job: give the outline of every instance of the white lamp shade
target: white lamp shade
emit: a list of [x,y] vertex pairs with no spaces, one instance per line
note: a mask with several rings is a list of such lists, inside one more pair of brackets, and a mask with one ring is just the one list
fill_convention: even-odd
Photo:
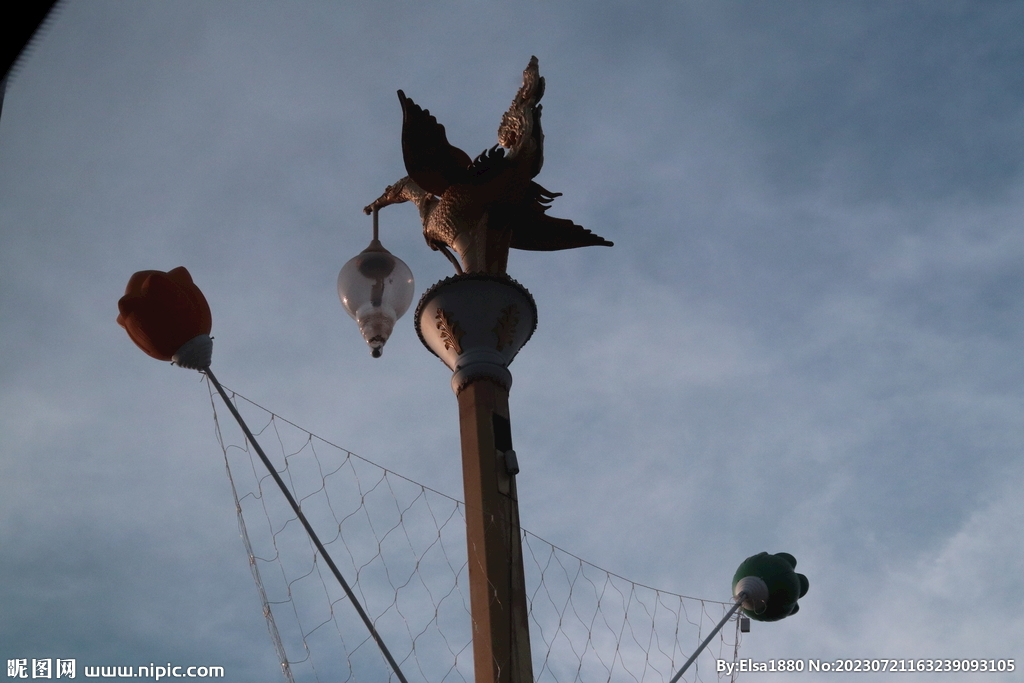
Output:
[[356,322],[374,357],[380,357],[384,345],[392,332],[396,320],[408,310],[414,294],[414,279],[411,271],[405,263],[382,247],[379,241],[375,240],[365,250],[344,265],[338,276],[338,295],[344,308]]

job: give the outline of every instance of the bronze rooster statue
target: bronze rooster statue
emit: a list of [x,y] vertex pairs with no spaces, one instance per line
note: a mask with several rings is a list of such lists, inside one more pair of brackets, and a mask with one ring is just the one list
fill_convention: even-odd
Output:
[[[540,102],[546,82],[539,74],[537,57],[532,57],[524,73],[523,83],[498,128],[498,144],[474,159],[448,142],[444,128],[432,115],[398,90],[403,111],[402,150],[408,175],[386,189],[384,194],[363,210],[368,214],[390,204],[413,201],[418,207],[427,244],[434,250],[441,250],[460,271],[505,274],[509,248],[549,251],[597,245],[610,246],[614,244],[568,220],[547,216],[548,205],[557,196],[533,181],[543,165],[543,139]],[[462,268],[447,249],[456,251],[462,262]]]

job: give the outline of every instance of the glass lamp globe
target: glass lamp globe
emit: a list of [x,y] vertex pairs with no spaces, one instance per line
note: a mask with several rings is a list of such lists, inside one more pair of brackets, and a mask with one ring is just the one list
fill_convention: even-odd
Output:
[[374,239],[367,248],[344,265],[338,276],[338,294],[343,307],[357,323],[363,336],[370,348],[373,358],[381,357],[383,347],[392,332],[395,322],[407,311],[412,301],[414,289],[414,280],[411,270],[403,261],[390,253],[378,240]]

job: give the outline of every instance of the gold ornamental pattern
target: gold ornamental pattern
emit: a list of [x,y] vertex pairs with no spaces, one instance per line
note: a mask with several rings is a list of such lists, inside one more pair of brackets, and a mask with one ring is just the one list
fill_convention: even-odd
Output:
[[461,340],[465,333],[461,328],[458,322],[448,313],[444,309],[438,308],[435,316],[436,326],[439,331],[446,350],[453,349],[457,355],[462,355]]
[[502,351],[505,346],[511,346],[514,340],[517,326],[519,321],[519,309],[514,303],[502,309],[501,314],[493,331],[497,338],[497,350]]

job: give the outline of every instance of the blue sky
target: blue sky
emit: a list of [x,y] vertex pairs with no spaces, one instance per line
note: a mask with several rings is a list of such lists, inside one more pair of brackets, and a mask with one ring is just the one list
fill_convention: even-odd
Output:
[[[798,615],[746,635],[740,655],[752,658],[1018,658],[1022,655],[1015,595],[1024,558],[1024,465],[1024,235],[1023,6],[1010,2],[828,2],[494,3],[437,3],[68,3],[9,83],[0,123],[0,649],[7,657],[76,656],[123,663],[172,660],[233,666],[238,680],[272,679],[273,656],[237,532],[205,389],[197,376],[143,356],[114,322],[125,283],[135,270],[186,265],[214,308],[214,369],[232,388],[329,440],[438,490],[461,498],[455,402],[447,370],[418,343],[408,317],[401,320],[381,359],[374,361],[334,294],[336,273],[369,239],[370,223],[360,210],[401,175],[399,87],[446,125],[450,141],[473,155],[488,147],[531,54],[546,78],[544,187],[563,193],[550,209],[615,242],[615,247],[556,253],[512,252],[508,272],[532,291],[539,306],[539,329],[512,366],[511,408],[524,527],[630,580],[686,594],[725,600],[735,565],[756,551],[791,552],[812,584]],[[424,246],[414,208],[398,205],[380,213],[383,244],[411,265],[419,293],[451,271],[447,261]]]

